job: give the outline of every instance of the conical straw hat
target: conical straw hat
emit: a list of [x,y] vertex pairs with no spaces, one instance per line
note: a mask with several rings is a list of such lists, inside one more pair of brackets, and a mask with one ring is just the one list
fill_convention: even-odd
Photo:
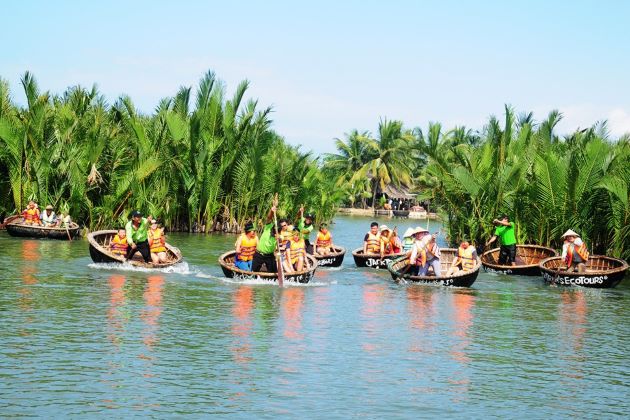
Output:
[[403,236],[403,238],[411,237],[414,233],[414,229],[410,227],[409,229],[408,227]]
[[562,239],[563,238],[567,236],[572,236],[579,237],[579,235],[575,232],[573,230],[569,229],[562,235]]

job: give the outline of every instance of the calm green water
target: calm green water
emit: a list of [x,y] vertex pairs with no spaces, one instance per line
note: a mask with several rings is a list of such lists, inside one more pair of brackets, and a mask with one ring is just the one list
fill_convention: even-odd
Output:
[[[223,278],[216,258],[234,243],[234,235],[170,235],[168,240],[182,249],[186,263],[172,272],[125,270],[91,264],[85,240],[62,242],[13,239],[4,232],[0,234],[0,417],[23,416],[60,417],[198,416],[211,413],[246,417],[414,417],[443,416],[474,417],[627,416],[630,412],[630,326],[630,279],[612,290],[548,287],[538,278],[511,277],[481,273],[472,290],[393,284],[386,273],[355,268],[350,254],[341,269],[317,271],[314,284],[282,289],[268,285],[235,283]],[[370,219],[341,217],[333,227],[335,242],[350,249],[359,246]],[[403,231],[412,222],[387,220]]]

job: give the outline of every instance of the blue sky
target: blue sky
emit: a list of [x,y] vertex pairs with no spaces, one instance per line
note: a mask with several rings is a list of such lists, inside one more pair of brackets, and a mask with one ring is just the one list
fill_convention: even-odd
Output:
[[274,128],[292,144],[302,144],[304,149],[319,152],[334,152],[334,139],[353,129],[375,131],[380,118],[400,119],[409,127],[426,127],[429,121],[441,121],[447,129],[459,124],[479,130],[491,114],[501,115],[506,102],[519,111],[533,111],[539,121],[552,109],[558,109],[566,116],[558,129],[563,133],[606,119],[613,137],[630,131],[630,10],[630,2],[621,1],[335,1],[177,2],[147,1],[121,2],[37,1],[4,3],[0,76],[10,82],[15,101],[24,102],[19,81],[26,69],[34,73],[42,89],[61,94],[69,85],[97,86],[111,103],[122,93],[130,95],[140,110],[151,113],[161,98],[174,95],[180,85],[194,86],[206,70],[213,69],[231,92],[243,78],[251,82],[249,96],[258,98],[260,104],[274,106]]

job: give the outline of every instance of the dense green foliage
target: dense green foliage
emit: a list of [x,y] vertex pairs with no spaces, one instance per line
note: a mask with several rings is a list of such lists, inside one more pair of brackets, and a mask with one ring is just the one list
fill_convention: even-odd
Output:
[[504,124],[492,116],[482,131],[476,132],[459,127],[443,133],[440,123],[431,123],[426,132],[405,130],[400,122],[381,122],[379,129],[379,139],[373,140],[367,132],[351,132],[345,141],[337,140],[338,154],[326,155],[324,171],[329,171],[342,187],[346,204],[354,205],[370,196],[378,184],[381,188],[390,183],[399,186],[412,186],[420,199],[428,199],[439,209],[446,223],[448,238],[453,245],[464,238],[481,245],[492,235],[493,227],[491,221],[505,212],[515,221],[518,243],[536,243],[560,248],[562,233],[570,228],[580,233],[592,251],[630,259],[630,209],[628,185],[630,181],[630,142],[627,136],[615,141],[610,140],[603,123],[562,138],[553,133],[562,116],[556,111],[551,112],[546,120],[537,125],[531,113],[516,118],[512,109],[506,107]]
[[262,218],[268,211],[273,193],[280,192],[280,214],[295,214],[300,204],[317,213],[318,220],[332,219],[337,200],[321,171],[317,159],[287,144],[271,130],[270,108],[259,109],[257,101],[243,99],[249,84],[242,81],[231,98],[226,98],[225,88],[212,72],[208,72],[199,83],[193,108],[190,88],[181,88],[174,97],[162,100],[151,115],[143,115],[137,112],[130,98],[122,97],[110,107],[95,88],[72,87],[60,96],[40,92],[33,76],[28,73],[21,79],[27,102],[24,108],[12,103],[7,81],[0,81],[0,213],[10,213],[22,209],[30,199],[70,212],[75,219],[93,229],[113,226],[122,223],[132,209],[139,208],[162,219],[166,227],[173,229],[234,230],[246,220]]

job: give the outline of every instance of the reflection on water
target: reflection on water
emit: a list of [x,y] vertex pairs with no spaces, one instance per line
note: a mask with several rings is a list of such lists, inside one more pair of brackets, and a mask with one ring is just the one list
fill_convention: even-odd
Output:
[[363,320],[362,327],[364,340],[362,344],[363,350],[370,353],[376,352],[379,348],[377,337],[379,332],[378,321],[380,317],[386,288],[385,284],[368,284],[362,286],[363,305],[361,309],[361,315]]
[[[25,326],[29,324],[33,321],[33,317],[30,313],[33,309],[34,304],[33,293],[33,288],[37,283],[37,279],[35,276],[37,272],[37,263],[41,257],[39,249],[39,245],[38,241],[32,240],[24,240],[21,244],[21,255],[22,257],[21,272],[22,285],[18,288],[19,298],[19,307],[23,312],[28,313],[25,318]],[[24,328],[20,330],[22,335],[30,335],[29,329]]]
[[454,362],[454,371],[452,377],[448,380],[454,387],[452,393],[454,396],[453,401],[461,401],[467,399],[470,386],[470,378],[468,368],[471,360],[467,353],[471,340],[469,336],[469,330],[473,324],[473,310],[475,303],[475,296],[467,292],[458,291],[450,295],[451,300],[451,304],[454,310],[454,329],[451,347],[449,353],[452,357]]
[[247,364],[251,359],[250,353],[251,345],[251,340],[250,336],[253,324],[252,317],[252,310],[254,306],[254,292],[252,286],[240,286],[233,294],[232,322],[231,333],[233,337],[233,342],[231,348],[232,356],[234,361],[239,364]]
[[122,309],[125,304],[125,293],[124,288],[126,279],[124,275],[115,275],[110,276],[108,280],[110,291],[110,305],[107,313],[109,334],[108,337],[112,343],[118,347],[121,343],[121,336],[124,330],[123,324],[124,320],[122,313]]
[[162,311],[162,296],[164,281],[163,275],[148,275],[147,281],[143,295],[145,306],[139,317],[144,321],[145,325],[143,332],[143,342],[149,352],[158,341],[157,334],[159,327],[159,318]]
[[561,295],[561,299],[558,308],[559,331],[562,345],[559,357],[567,362],[566,369],[563,370],[563,374],[568,378],[577,379],[582,379],[583,375],[583,364],[585,361],[585,356],[583,352],[584,341],[588,311],[587,301],[584,290],[577,289],[575,290],[564,290]]

